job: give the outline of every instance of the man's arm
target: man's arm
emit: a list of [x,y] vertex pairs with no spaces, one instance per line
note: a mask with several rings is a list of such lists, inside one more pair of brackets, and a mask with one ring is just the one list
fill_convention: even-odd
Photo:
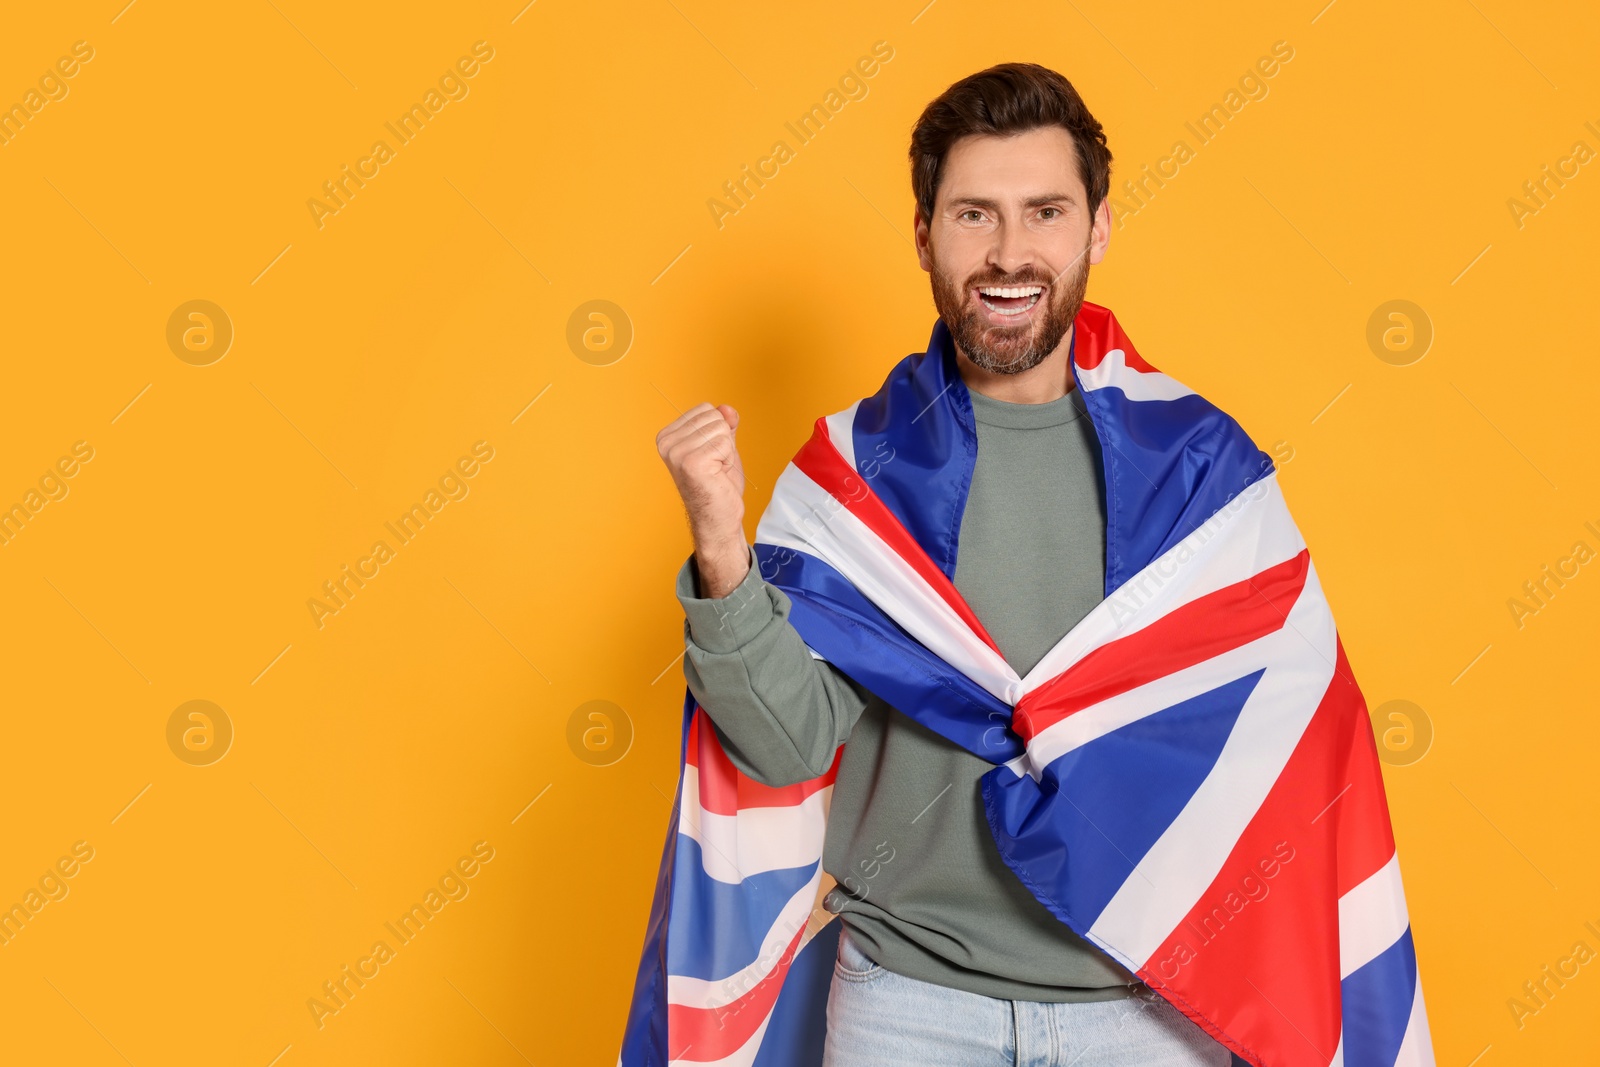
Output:
[[788,619],[791,602],[787,595],[763,579],[743,529],[745,478],[735,439],[740,417],[732,406],[699,403],[657,433],[657,448],[683,500],[695,549],[677,578],[677,594],[685,612],[685,676],[734,765],[756,780],[776,787],[823,775],[871,696],[826,662],[815,659]]
[[752,546],[745,544],[747,571],[725,596],[707,596],[697,558],[692,553],[679,570],[675,592],[684,609],[686,649],[684,671],[689,688],[710,717],[720,741],[737,769],[764,784],[778,786],[808,780],[824,773],[870,699],[870,692],[827,662],[814,657],[788,618],[792,602],[787,594],[761,577]]

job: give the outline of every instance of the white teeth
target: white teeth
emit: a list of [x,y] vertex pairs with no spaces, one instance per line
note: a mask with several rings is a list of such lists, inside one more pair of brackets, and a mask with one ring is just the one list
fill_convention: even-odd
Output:
[[1031,308],[1037,304],[1041,290],[1036,288],[1030,295],[1021,291],[1004,289],[992,291],[985,289],[980,289],[981,294],[1004,296],[1012,295],[1023,296],[1031,296],[1027,304],[1014,308],[1001,308],[996,306],[980,296],[980,300],[986,308],[1002,316],[1010,317],[1026,314]]
[[1013,298],[1028,296],[1034,296],[1042,292],[1043,286],[1023,286],[1021,287],[979,287],[979,292],[984,295]]

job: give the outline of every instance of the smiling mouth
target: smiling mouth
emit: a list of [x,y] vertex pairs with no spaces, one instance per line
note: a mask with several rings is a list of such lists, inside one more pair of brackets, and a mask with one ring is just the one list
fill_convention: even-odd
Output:
[[975,292],[979,300],[989,311],[1003,318],[1021,317],[1027,314],[1041,299],[1045,289],[1041,284],[1013,286],[975,286]]

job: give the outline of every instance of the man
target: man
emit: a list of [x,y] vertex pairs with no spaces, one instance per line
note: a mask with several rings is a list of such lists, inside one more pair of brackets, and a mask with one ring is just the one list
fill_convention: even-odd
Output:
[[[827,1012],[825,1063],[835,1065],[1026,1063],[1226,1065],[1232,1054],[1121,965],[1054,917],[1002,861],[986,819],[977,781],[995,765],[921,725],[810,651],[788,618],[790,598],[765,580],[744,531],[743,474],[736,446],[737,411],[702,402],[660,431],[657,446],[684,500],[695,549],[678,574],[677,593],[687,618],[686,680],[739,771],[776,787],[824,775],[843,743],[828,819],[824,869],[839,882],[824,902],[843,924]],[[961,551],[952,580],[1017,674],[1024,675],[1105,596],[1106,511],[1100,445],[1070,370],[1073,323],[1084,301],[1090,265],[1102,261],[1110,238],[1109,153],[1101,127],[1065,77],[1035,64],[1002,64],[957,82],[927,107],[913,130],[911,153],[917,254],[952,340],[977,431],[977,457],[959,526]]]

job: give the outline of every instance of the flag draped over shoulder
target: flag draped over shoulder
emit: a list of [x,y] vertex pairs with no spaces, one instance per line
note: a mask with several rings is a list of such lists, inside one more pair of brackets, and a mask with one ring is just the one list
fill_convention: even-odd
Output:
[[[936,322],[928,350],[899,361],[876,393],[816,422],[812,436],[784,469],[758,525],[754,549],[763,577],[792,598],[791,621],[812,651],[923,725],[996,765],[979,780],[987,819],[1002,859],[1052,914],[1128,968],[1220,1042],[1257,1067],[1385,1067],[1434,1064],[1411,930],[1372,729],[1309,553],[1286,507],[1271,460],[1230,416],[1140,357],[1108,308],[1085,302],[1075,321],[1069,363],[1103,452],[1107,512],[1105,598],[1020,678],[951,582],[978,439],[948,329]],[[685,693],[682,773],[618,1064],[817,1067],[839,925],[808,922],[818,893],[829,798],[839,760],[818,780],[773,789],[735,770],[692,693]]]

